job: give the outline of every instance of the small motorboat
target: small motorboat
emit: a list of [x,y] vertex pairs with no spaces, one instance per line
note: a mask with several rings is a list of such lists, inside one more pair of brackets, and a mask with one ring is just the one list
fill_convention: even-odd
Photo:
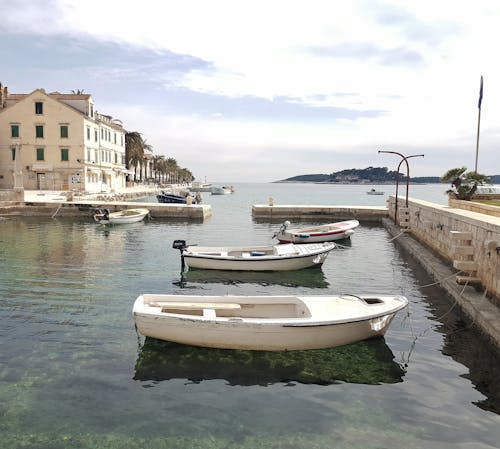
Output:
[[282,271],[295,270],[317,266],[321,266],[331,250],[335,248],[335,243],[322,243],[299,245],[290,244],[280,245],[225,247],[207,247],[192,245],[188,246],[184,240],[174,240],[173,247],[181,252],[182,269],[186,265],[191,268],[225,270],[256,271]]
[[211,194],[214,195],[222,195],[234,193],[234,188],[231,186],[225,186],[219,187],[215,186],[211,188]]
[[261,350],[270,351],[304,350],[336,347],[384,335],[396,313],[407,306],[408,301],[404,296],[354,295],[326,296],[207,296],[144,294],[136,299],[133,308],[133,316],[138,330],[143,336],[189,345],[225,349]]
[[348,238],[354,233],[354,229],[359,226],[359,220],[348,220],[345,221],[321,225],[295,229],[287,229],[290,225],[290,221],[285,221],[280,228],[279,232],[274,235],[281,243],[313,243],[333,241]]
[[109,209],[96,209],[94,215],[94,220],[99,223],[104,224],[122,224],[133,223],[138,222],[142,220],[149,214],[149,210],[145,208],[138,208],[136,209],[127,209],[115,212],[110,212]]
[[366,192],[369,195],[384,195],[384,192],[382,191],[377,190],[373,188],[372,189]]
[[156,197],[159,203],[169,203],[186,204],[187,200],[188,194],[183,194],[166,191],[162,190]]
[[192,182],[191,187],[188,189],[192,192],[211,192],[212,188],[212,184],[208,183],[196,182]]

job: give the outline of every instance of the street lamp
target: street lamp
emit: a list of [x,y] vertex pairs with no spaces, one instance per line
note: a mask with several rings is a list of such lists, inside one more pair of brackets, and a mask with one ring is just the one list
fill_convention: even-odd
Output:
[[402,159],[398,165],[396,175],[396,191],[395,214],[395,222],[397,223],[398,199],[399,175],[399,171],[402,163],[405,162],[407,167],[406,182],[406,195],[405,206],[408,207],[409,180],[410,179],[408,159],[414,157],[424,157],[424,154],[405,156],[399,152],[379,150],[378,153],[387,153],[399,155]]

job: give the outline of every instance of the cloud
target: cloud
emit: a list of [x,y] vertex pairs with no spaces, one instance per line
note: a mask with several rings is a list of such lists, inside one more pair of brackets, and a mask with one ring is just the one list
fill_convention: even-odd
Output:
[[123,120],[128,129],[141,131],[160,154],[171,155],[200,176],[271,180],[308,172],[328,172],[361,165],[376,165],[380,159],[376,151],[381,147],[426,154],[426,159],[415,164],[415,175],[438,175],[452,163],[469,166],[475,150],[479,75],[485,75],[480,158],[488,168],[499,167],[496,155],[500,89],[493,80],[500,78],[500,66],[494,55],[498,32],[499,9],[494,1],[462,2],[421,0],[417,2],[315,0],[310,4],[292,0],[237,2],[224,0],[165,3],[143,0],[140,4],[128,1],[64,0],[39,3],[25,0],[2,4],[2,81],[13,92],[29,92],[39,87],[66,92],[77,88],[93,94],[98,110]]
[[379,64],[396,66],[403,65],[407,65],[412,66],[421,64],[424,58],[416,51],[408,49],[402,47],[396,48],[383,49],[369,43],[342,43],[329,47],[312,47],[308,50],[314,54],[325,57],[340,58],[346,58],[364,61],[372,61]]

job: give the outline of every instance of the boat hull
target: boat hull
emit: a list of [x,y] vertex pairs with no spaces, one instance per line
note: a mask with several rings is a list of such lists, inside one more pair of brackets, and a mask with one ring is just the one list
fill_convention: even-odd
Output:
[[354,234],[354,230],[360,223],[356,220],[351,220],[349,221],[329,224],[312,228],[283,230],[276,234],[276,238],[282,243],[295,243],[299,244],[308,243],[319,243],[340,240],[348,238]]
[[[139,222],[143,220],[150,211],[146,209],[136,209],[138,210],[131,209],[123,211],[119,212],[114,212],[109,214],[107,219],[103,218],[99,218],[98,219],[99,215],[94,216],[96,221],[102,224],[126,224]],[[122,214],[127,213],[129,214]]]
[[288,271],[321,266],[324,262],[329,253],[335,246],[334,243],[325,245],[310,245],[315,249],[310,251],[306,251],[306,247],[302,246],[301,251],[284,255],[252,255],[260,247],[254,247],[254,250],[250,249],[247,257],[238,257],[206,254],[202,251],[196,252],[191,252],[189,246],[182,254],[185,263],[189,268],[240,271]]
[[162,340],[189,345],[223,349],[258,350],[274,351],[318,349],[335,347],[385,335],[397,311],[406,306],[407,302],[403,296],[400,304],[392,310],[382,312],[378,315],[346,322],[295,320],[278,320],[248,319],[235,317],[219,318],[191,317],[187,315],[177,315],[159,312],[150,314],[145,310],[143,301],[140,296],[134,305],[134,317],[137,328],[142,335]]
[[157,195],[156,197],[159,203],[167,203],[182,204],[186,204],[188,200],[184,197],[180,197],[173,195]]

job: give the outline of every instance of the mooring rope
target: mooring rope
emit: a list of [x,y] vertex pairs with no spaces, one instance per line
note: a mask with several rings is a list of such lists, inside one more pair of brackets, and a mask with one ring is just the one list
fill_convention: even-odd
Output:
[[62,206],[62,203],[60,203],[57,209],[53,215],[50,217],[52,218],[56,217],[55,216],[58,212]]

